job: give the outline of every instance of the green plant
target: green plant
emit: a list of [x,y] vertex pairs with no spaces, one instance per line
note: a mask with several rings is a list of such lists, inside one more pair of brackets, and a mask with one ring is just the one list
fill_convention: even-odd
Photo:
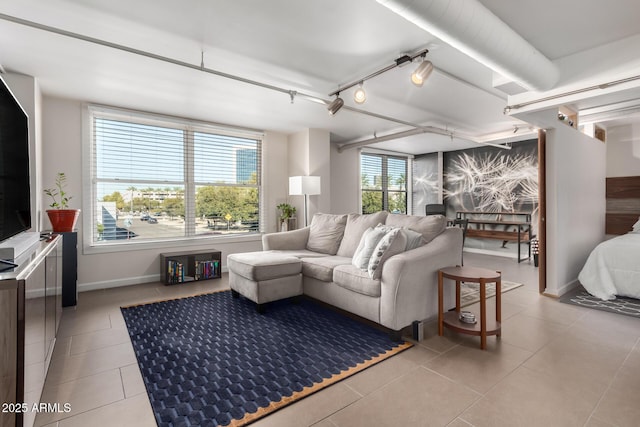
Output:
[[49,206],[54,209],[67,209],[69,200],[71,200],[72,196],[70,196],[65,192],[66,182],[66,176],[63,172],[59,172],[56,177],[55,184],[54,188],[45,189],[44,192],[47,196],[51,197],[53,201]]
[[296,208],[291,205],[287,203],[282,203],[278,205],[277,204],[277,209],[281,210],[280,211],[280,220],[283,221],[287,220],[293,217],[293,216],[296,212]]

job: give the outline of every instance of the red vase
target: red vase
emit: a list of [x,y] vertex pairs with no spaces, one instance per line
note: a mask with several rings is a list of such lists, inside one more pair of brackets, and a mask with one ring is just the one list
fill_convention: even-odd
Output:
[[46,210],[54,232],[71,232],[75,227],[77,220],[79,216],[80,210],[76,209],[56,209],[52,210]]

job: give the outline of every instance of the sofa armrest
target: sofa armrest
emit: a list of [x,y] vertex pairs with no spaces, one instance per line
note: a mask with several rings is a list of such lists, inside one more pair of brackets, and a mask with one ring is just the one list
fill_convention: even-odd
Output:
[[263,250],[295,250],[306,249],[310,227],[306,227],[301,229],[284,232],[265,234],[262,237]]
[[[437,271],[442,268],[461,264],[463,243],[462,229],[455,227],[447,229],[426,245],[394,256],[385,261],[383,265],[381,285],[380,318],[380,323],[384,326],[394,330],[399,330],[409,325],[415,320],[420,321],[437,316],[438,300]],[[445,307],[450,308],[455,305],[455,287],[451,286],[445,289]]]

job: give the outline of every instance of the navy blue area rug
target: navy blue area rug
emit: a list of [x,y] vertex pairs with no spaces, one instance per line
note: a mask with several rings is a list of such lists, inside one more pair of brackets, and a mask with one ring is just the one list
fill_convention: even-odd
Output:
[[411,347],[410,343],[392,341],[384,332],[307,300],[295,304],[288,300],[270,303],[265,314],[258,314],[253,303],[243,298],[232,298],[230,290],[197,296],[121,308],[123,314],[158,426],[240,426],[245,425]]

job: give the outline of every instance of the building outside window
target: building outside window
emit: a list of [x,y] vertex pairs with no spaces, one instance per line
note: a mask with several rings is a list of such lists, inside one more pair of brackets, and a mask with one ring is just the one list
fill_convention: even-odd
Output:
[[260,232],[260,166],[262,135],[254,132],[223,128],[218,126],[96,107],[89,109],[91,136],[91,196],[84,208],[90,212],[92,225],[91,246],[205,237],[246,235]]
[[373,153],[361,153],[361,191],[362,213],[366,214],[384,210],[393,213],[407,214],[407,191],[408,159],[404,157]]

